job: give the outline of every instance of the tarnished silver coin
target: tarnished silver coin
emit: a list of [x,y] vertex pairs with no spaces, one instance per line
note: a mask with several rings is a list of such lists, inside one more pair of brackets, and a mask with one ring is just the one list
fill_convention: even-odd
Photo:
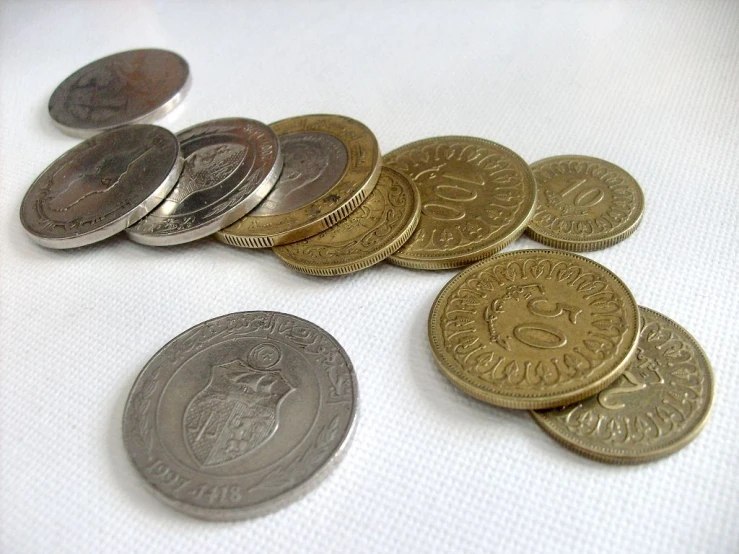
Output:
[[265,198],[274,186],[282,170],[283,159],[278,138],[270,127],[258,121],[240,118],[227,118],[198,124],[177,134],[186,162],[176,186],[162,204],[149,215],[127,230],[129,238],[140,243],[155,246],[182,244],[208,236],[233,223],[244,216]]
[[158,205],[174,186],[183,167],[183,158],[177,138],[169,130],[153,125],[130,125],[96,135],[66,152],[45,169],[30,187],[21,204],[20,217],[22,224],[33,240],[45,247],[62,249],[83,246],[108,238],[136,222]]
[[153,121],[169,112],[182,100],[190,86],[190,76],[188,64],[183,58],[172,52],[155,49],[142,49],[117,53],[97,60],[77,70],[61,83],[51,96],[48,107],[50,116],[63,131],[74,136],[89,137],[101,131],[125,124]]
[[325,476],[345,452],[355,423],[358,399],[356,377],[347,354],[331,335],[310,322],[288,314],[261,311],[235,313],[212,319],[187,330],[167,344],[147,364],[136,379],[127,401],[123,418],[123,441],[134,465],[159,498],[185,514],[209,520],[234,520],[263,515],[279,508],[305,494]]

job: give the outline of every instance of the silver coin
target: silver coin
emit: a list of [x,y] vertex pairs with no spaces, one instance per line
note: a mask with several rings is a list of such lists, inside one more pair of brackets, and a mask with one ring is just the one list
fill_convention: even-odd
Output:
[[162,204],[149,215],[127,230],[129,238],[140,243],[155,246],[182,244],[208,236],[238,220],[255,207],[273,188],[282,170],[283,160],[278,138],[270,127],[257,121],[239,118],[232,118],[205,122],[182,131],[177,135],[185,158],[185,165],[176,186]]
[[125,124],[150,121],[163,116],[179,104],[189,89],[190,77],[188,64],[183,58],[172,52],[154,49],[142,49],[117,53],[92,62],[73,73],[58,86],[50,98],[48,109],[53,120],[65,133],[80,137],[89,137],[101,131]]
[[296,316],[274,312],[242,312],[222,316],[197,325],[172,340],[148,362],[135,381],[127,401],[123,418],[123,440],[132,462],[157,497],[185,514],[209,520],[235,520],[267,514],[302,496],[333,468],[345,451],[353,430],[358,400],[355,373],[346,352],[326,331]]
[[104,132],[89,139],[66,152],[45,169],[30,187],[21,204],[20,217],[22,224],[33,240],[46,247],[62,249],[83,246],[108,238],[136,222],[160,204],[176,183],[184,163],[177,138],[169,130],[153,125],[131,125]]
[[346,146],[337,138],[327,133],[317,132],[304,132],[285,135],[279,139],[284,158],[284,168],[274,188],[264,200],[249,215],[260,216],[284,214],[308,204],[319,198],[335,185],[346,169],[348,158]]

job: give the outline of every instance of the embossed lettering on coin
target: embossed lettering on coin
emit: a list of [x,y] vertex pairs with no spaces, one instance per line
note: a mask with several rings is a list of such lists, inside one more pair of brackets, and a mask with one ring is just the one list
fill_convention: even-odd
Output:
[[577,452],[600,461],[615,463],[635,463],[652,460],[673,453],[684,446],[697,435],[707,421],[713,397],[713,376],[707,357],[693,337],[675,322],[656,312],[640,307],[642,325],[635,358],[628,368],[615,382],[595,396],[562,408],[532,413],[535,419],[548,434]]
[[531,166],[537,183],[538,195],[536,212],[529,224],[527,232],[532,238],[550,246],[575,251],[595,250],[613,245],[630,236],[637,228],[641,220],[644,203],[643,193],[637,182],[622,169],[604,160],[582,156],[557,156],[536,162]]
[[384,163],[410,178],[420,192],[422,207],[419,225],[409,241],[388,259],[395,264],[420,269],[442,269],[462,266],[491,255],[505,247],[522,233],[533,212],[536,195],[533,177],[527,164],[516,154],[503,146],[482,139],[452,136],[427,139],[409,144],[384,155]]
[[166,114],[182,99],[189,85],[189,65],[177,54],[162,50],[144,49],[118,53],[95,61],[83,67],[64,80],[53,93],[49,102],[49,113],[62,130],[76,136],[89,136],[103,130],[129,123],[148,121]]
[[232,520],[265,514],[304,494],[311,485],[317,483],[344,451],[353,427],[357,403],[357,387],[352,365],[343,349],[324,330],[297,317],[273,312],[246,312],[227,315],[199,324],[172,340],[143,368],[130,393],[124,416],[124,441],[132,461],[158,497],[186,514],[213,520]]
[[634,354],[638,332],[638,310],[632,295],[621,281],[606,268],[577,255],[545,250],[524,250],[496,256],[466,269],[446,285],[434,303],[429,321],[429,335],[433,352],[444,374],[456,385],[469,394],[490,403],[510,408],[524,408],[560,406],[602,390],[622,373]]
[[177,139],[170,131],[153,125],[135,125],[106,132],[89,139],[61,156],[41,173],[29,189],[21,205],[21,221],[33,239],[45,246],[55,248],[69,248],[93,243],[113,235],[138,220],[155,207],[172,188],[184,164]]

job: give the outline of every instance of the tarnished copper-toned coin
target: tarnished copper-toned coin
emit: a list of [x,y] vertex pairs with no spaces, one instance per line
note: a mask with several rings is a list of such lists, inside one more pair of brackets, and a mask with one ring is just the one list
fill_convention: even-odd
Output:
[[535,420],[548,434],[575,452],[602,462],[621,464],[631,464],[654,460],[676,452],[696,437],[707,421],[712,406],[714,382],[711,367],[706,355],[694,338],[678,324],[663,315],[640,306],[641,330],[635,359],[617,381],[596,395],[574,404],[560,408],[532,413]]
[[410,236],[417,226],[420,213],[420,199],[418,191],[404,176],[389,168],[383,168],[377,184],[366,200],[345,219],[319,234],[304,240],[274,248],[275,254],[290,267],[301,272],[314,275],[331,276],[355,272],[380,262],[400,247]]
[[455,385],[473,397],[498,406],[521,409],[540,409],[566,405],[601,391],[620,376],[634,357],[639,331],[639,311],[633,296],[621,280],[605,267],[576,254],[547,250],[522,250],[498,255],[463,270],[442,289],[431,310],[428,331],[433,353],[443,373]]
[[538,188],[536,212],[528,225],[527,234],[536,240],[548,246],[577,252],[597,250],[611,246],[625,239],[635,231],[641,221],[644,205],[643,193],[635,179],[620,167],[601,159],[583,156],[566,155],[543,159],[531,165]]
[[279,137],[284,159],[283,172],[274,188],[261,204],[237,222],[217,233],[217,239],[234,246],[253,248],[269,247],[297,241],[319,233],[346,217],[362,203],[375,186],[379,177],[381,160],[378,143],[373,133],[363,124],[350,118],[336,115],[308,115],[283,120],[270,125]]
[[418,227],[407,243],[388,259],[392,262],[408,268],[437,270],[464,266],[498,252],[522,234],[534,212],[536,192],[533,176],[526,162],[509,149],[490,141],[471,137],[446,136],[417,141],[399,148],[384,156],[383,163],[407,176],[419,189],[422,205],[421,217]]

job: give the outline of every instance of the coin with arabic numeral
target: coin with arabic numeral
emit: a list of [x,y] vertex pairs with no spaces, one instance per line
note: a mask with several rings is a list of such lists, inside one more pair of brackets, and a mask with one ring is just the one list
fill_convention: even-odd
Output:
[[22,224],[33,240],[45,247],[60,249],[77,247],[95,243],[116,234],[143,217],[158,205],[176,183],[183,166],[183,158],[177,138],[169,130],[153,125],[131,125],[98,134],[68,151],[46,168],[30,187],[21,204],[20,217]]
[[522,409],[540,409],[565,405],[597,393],[614,381],[626,370],[635,353],[639,331],[639,311],[633,296],[621,280],[605,267],[576,254],[550,250],[521,250],[497,255],[463,270],[443,288],[433,305],[429,319],[429,336],[433,353],[443,374],[455,385],[475,398],[503,407]]
[[538,188],[536,212],[528,225],[527,234],[547,246],[580,252],[606,248],[623,240],[632,234],[641,222],[644,206],[644,198],[641,188],[634,178],[621,168],[609,162],[593,157],[565,155],[548,158],[535,162],[531,166]]
[[123,439],[132,463],[157,497],[181,512],[207,520],[235,520],[267,514],[304,495],[332,470],[345,452],[354,427],[358,398],[357,383],[350,359],[336,340],[323,329],[298,317],[277,312],[257,311],[228,314],[196,325],[170,341],[146,365],[137,378],[128,397],[123,418]]
[[319,234],[304,240],[273,248],[274,253],[291,268],[307,274],[329,276],[345,274],[355,272],[380,262],[395,251],[406,241],[417,225],[420,212],[420,197],[414,186],[403,176],[389,168],[383,168],[377,184],[366,200],[345,219]]
[[163,116],[179,104],[189,89],[190,75],[188,64],[181,56],[169,51],[154,49],[142,49],[117,53],[97,60],[77,70],[60,84],[50,98],[48,108],[53,121],[65,132],[73,136],[88,137],[102,131],[126,124],[147,122]]
[[137,242],[153,246],[164,246],[180,244],[206,237],[238,220],[262,201],[275,185],[282,169],[282,155],[277,137],[270,127],[260,122],[242,118],[227,118],[201,123],[177,133],[185,159],[182,173],[174,188],[160,205],[146,217],[127,230],[128,237]]
[[531,412],[535,420],[548,434],[573,451],[599,461],[618,464],[630,464],[651,461],[676,452],[697,436],[707,421],[712,404],[714,383],[712,370],[706,355],[695,339],[684,329],[672,320],[656,312],[640,306],[641,327],[636,356],[627,369],[616,381],[596,395],[565,407],[545,411]]
[[435,270],[461,267],[495,254],[521,235],[534,212],[536,189],[531,169],[522,158],[507,148],[493,142],[473,137],[446,136],[417,141],[394,150],[383,157],[384,164],[408,177],[419,190],[422,206],[419,224],[409,240],[396,252],[387,259],[391,262],[408,268]]
[[376,185],[380,171],[380,157],[379,146],[373,133],[362,123],[344,116],[319,114],[295,117],[279,121],[270,125],[279,137],[285,160],[283,172],[273,190],[257,208],[237,222],[215,235],[221,241],[234,246],[249,248],[264,248],[298,241],[317,234],[344,219],[364,201]]

